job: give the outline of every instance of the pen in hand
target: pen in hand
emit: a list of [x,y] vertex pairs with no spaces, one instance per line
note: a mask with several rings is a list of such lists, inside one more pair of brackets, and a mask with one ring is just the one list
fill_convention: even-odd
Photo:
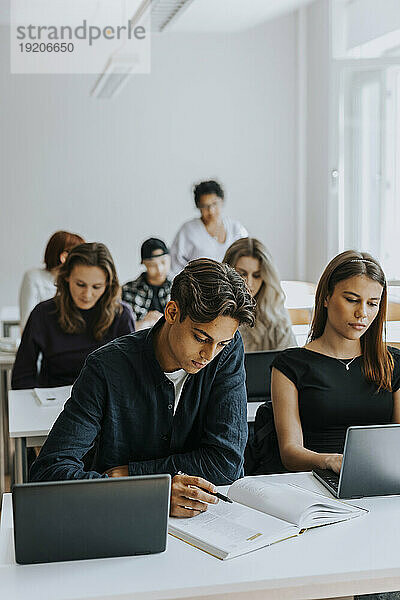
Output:
[[232,500],[228,497],[224,495],[219,492],[214,492],[213,495],[214,495],[218,498],[224,501],[224,502],[233,503],[233,500]]
[[[208,492],[225,502],[229,503],[233,503],[233,501],[228,497],[219,492]],[[180,471],[178,471],[177,474],[180,475],[186,475],[184,472]]]

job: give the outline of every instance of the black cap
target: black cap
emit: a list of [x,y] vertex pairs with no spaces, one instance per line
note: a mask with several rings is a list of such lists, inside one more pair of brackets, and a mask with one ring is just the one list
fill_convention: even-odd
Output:
[[141,259],[143,263],[143,260],[154,258],[153,257],[154,252],[158,250],[162,250],[162,254],[157,254],[157,256],[161,256],[167,254],[169,254],[169,250],[165,243],[161,240],[156,238],[149,238],[142,244],[141,249]]

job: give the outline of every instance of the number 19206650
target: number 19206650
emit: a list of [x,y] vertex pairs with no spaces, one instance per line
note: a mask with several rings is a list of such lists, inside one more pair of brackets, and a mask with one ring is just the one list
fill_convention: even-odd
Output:
[[18,44],[21,52],[46,53],[55,52],[55,53],[59,52],[63,53],[68,52],[74,52],[74,45],[72,42],[66,43],[67,42],[57,43],[59,42],[54,43],[36,42],[32,43],[28,42]]

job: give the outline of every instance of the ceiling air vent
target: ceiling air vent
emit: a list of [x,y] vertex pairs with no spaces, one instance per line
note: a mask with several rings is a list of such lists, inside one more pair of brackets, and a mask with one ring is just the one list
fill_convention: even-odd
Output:
[[184,10],[190,5],[193,0],[147,0],[147,4],[151,4],[151,30],[154,32],[162,32],[181,15]]
[[[120,91],[127,81],[137,62],[134,57],[130,57],[118,55],[113,55],[109,60],[103,73],[101,74],[91,92],[91,95],[98,98],[109,99],[115,96]],[[146,13],[150,12],[151,31],[159,33],[165,31],[170,24],[188,7],[193,0],[143,0],[134,14],[130,19],[131,26],[134,27]]]

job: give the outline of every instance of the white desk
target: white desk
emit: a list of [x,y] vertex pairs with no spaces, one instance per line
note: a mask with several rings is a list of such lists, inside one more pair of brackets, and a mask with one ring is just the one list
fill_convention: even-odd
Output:
[[386,325],[387,331],[386,339],[387,343],[396,343],[400,342],[400,321],[388,321]]
[[286,299],[284,305],[286,309],[305,309],[311,312],[313,309],[315,301],[315,296],[312,294],[307,294],[299,297],[295,298]]
[[285,295],[285,307],[288,309],[306,309],[312,312],[315,300],[315,285],[307,282],[281,280],[281,286]]
[[305,346],[310,327],[310,325],[306,324],[298,324],[296,325],[292,325],[292,329],[296,339],[297,345],[300,347]]
[[15,468],[14,479],[17,484],[27,480],[27,469],[26,448],[30,447],[43,445],[45,439],[62,409],[61,405],[54,407],[44,407],[39,405],[34,396],[33,390],[10,390],[8,394],[9,401],[8,405],[9,409],[9,432],[10,438],[15,440]]
[[[9,426],[9,437],[15,440],[15,469],[14,478],[16,483],[27,481],[27,471],[26,448],[43,445],[44,441],[62,409],[62,406],[50,407],[44,407],[39,405],[35,398],[32,390],[11,390],[8,392]],[[248,417],[248,422],[253,422],[255,418],[255,414],[260,402],[247,403]]]
[[[14,556],[11,502],[10,495],[4,495],[2,521],[0,532],[0,588],[4,599],[21,600],[144,600],[181,598],[217,600],[279,600],[341,597],[400,589],[400,554],[398,550],[400,535],[400,497],[365,499],[356,503],[372,510],[367,516],[350,521],[310,531],[303,535],[225,562],[220,561],[177,539],[169,537],[167,552],[160,555],[58,563],[27,566],[16,565]],[[286,474],[269,477],[297,483],[311,489],[323,490],[310,474]]]
[[15,357],[15,353],[9,352],[0,352],[0,498],[5,489],[5,474],[8,470],[9,459],[8,436],[8,391],[10,387],[11,372]]
[[258,407],[264,402],[248,402],[247,405],[247,423],[251,423],[255,421],[255,417]]

